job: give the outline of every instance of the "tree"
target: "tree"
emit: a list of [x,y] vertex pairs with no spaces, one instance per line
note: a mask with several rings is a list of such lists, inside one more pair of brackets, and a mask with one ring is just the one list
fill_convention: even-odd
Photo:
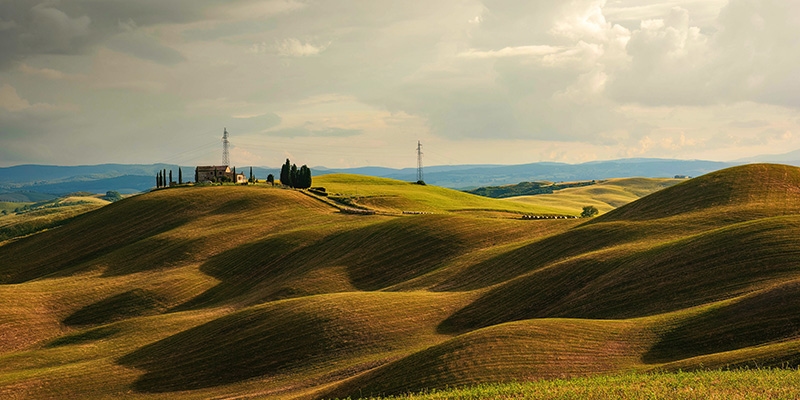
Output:
[[271,185],[274,185],[274,175],[272,174],[268,174],[266,181]]
[[173,181],[173,177],[172,170],[170,170],[169,173],[169,180],[167,186],[170,186],[171,185]]
[[311,187],[312,183],[311,174],[311,170],[306,166],[308,165],[304,165],[299,168],[298,174],[298,179],[295,185],[298,188],[302,188],[306,189]]
[[178,183],[180,184],[184,183],[182,181],[182,170],[179,166],[178,171]]
[[160,171],[159,171],[156,176],[156,187],[159,188],[160,186]]
[[252,167],[250,167],[249,179],[247,180],[251,183],[255,183],[255,176],[254,176]]
[[106,195],[102,197],[104,199],[111,202],[115,202],[123,199],[120,193],[116,191],[107,191]]
[[299,182],[299,176],[298,169],[296,165],[297,164],[292,164],[290,170],[290,182],[289,186],[293,188],[296,188]]
[[597,208],[593,206],[587,206],[583,207],[583,212],[581,213],[581,217],[584,218],[589,218],[594,216],[598,214],[599,212]]
[[287,157],[285,164],[282,166],[280,174],[280,180],[281,184],[287,186],[291,186],[291,179],[290,174],[291,164],[289,159]]

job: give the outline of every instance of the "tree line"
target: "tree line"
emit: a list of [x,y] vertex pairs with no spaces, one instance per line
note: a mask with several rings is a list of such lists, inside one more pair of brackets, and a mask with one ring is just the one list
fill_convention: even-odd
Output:
[[280,174],[280,180],[281,184],[294,188],[300,188],[302,189],[311,187],[312,183],[311,170],[305,165],[303,165],[299,168],[287,158],[285,164],[282,166]]
[[[156,188],[168,187],[172,184],[174,184],[172,170],[163,169],[157,173],[156,178]],[[183,180],[182,171],[180,167],[178,169],[178,184],[182,184]]]

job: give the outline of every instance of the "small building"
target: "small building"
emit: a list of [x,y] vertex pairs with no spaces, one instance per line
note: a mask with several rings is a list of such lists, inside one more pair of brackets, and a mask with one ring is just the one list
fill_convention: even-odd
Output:
[[197,166],[195,172],[195,182],[212,182],[233,181],[233,175],[229,166]]
[[195,172],[195,182],[234,182],[238,184],[243,184],[247,183],[247,178],[243,172],[237,172],[234,176],[234,173],[229,166],[221,166],[197,166]]

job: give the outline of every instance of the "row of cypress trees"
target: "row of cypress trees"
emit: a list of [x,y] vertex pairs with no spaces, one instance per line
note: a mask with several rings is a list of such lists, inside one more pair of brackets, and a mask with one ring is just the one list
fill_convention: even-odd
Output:
[[[163,169],[157,173],[156,178],[157,188],[168,187],[173,181],[172,171],[171,168],[168,172],[168,179],[167,176],[167,170]],[[178,184],[183,184],[182,174],[182,170],[178,167]]]
[[311,170],[305,165],[303,165],[299,168],[287,158],[285,164],[282,166],[280,174],[280,182],[284,185],[294,188],[308,188],[312,186]]

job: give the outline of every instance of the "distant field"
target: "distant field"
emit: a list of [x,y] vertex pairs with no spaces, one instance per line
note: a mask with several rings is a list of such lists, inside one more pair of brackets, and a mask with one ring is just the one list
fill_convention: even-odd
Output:
[[[96,209],[61,221],[47,230],[0,243],[0,398],[139,398],[143,399],[280,398],[305,399],[400,395],[414,392],[468,388],[429,395],[441,398],[525,398],[548,392],[552,398],[678,397],[705,398],[797,397],[800,353],[800,169],[790,166],[754,164],[716,172],[653,192],[661,182],[626,183],[628,196],[611,190],[596,194],[609,206],[614,200],[651,193],[593,219],[522,220],[520,214],[559,211],[528,203],[483,198],[456,191],[383,179],[338,174],[314,179],[340,202],[335,206],[300,191],[264,185],[184,187],[157,190],[106,205],[83,203]],[[342,212],[339,204],[381,211],[364,216]],[[735,372],[678,372],[710,369]],[[41,211],[69,209],[55,205]]]
[[522,202],[541,207],[556,209],[565,214],[576,215],[580,214],[584,206],[595,206],[602,214],[652,193],[685,181],[685,179],[657,178],[620,178],[601,181],[594,185],[563,189],[550,194],[511,197],[506,199],[507,201]]
[[[57,226],[63,221],[81,214],[91,211],[110,203],[95,196],[71,196],[34,203],[0,203],[0,209],[8,210],[6,215],[0,215],[0,243],[6,240],[27,235]],[[21,210],[16,214],[14,210]],[[9,206],[3,208],[4,204]]]
[[16,209],[17,209],[34,204],[33,202],[0,202],[0,211],[1,213],[4,209],[7,213],[11,213]]

